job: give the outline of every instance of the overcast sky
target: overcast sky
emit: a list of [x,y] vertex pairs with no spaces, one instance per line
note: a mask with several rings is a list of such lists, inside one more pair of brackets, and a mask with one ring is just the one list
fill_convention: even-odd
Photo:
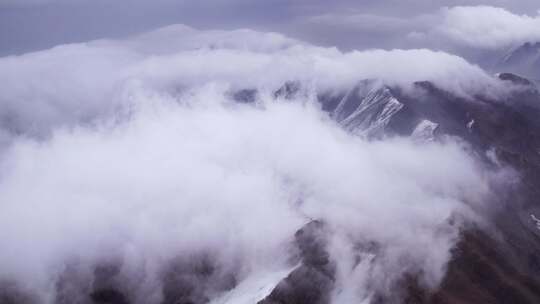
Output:
[[[162,26],[179,23],[202,29],[226,29],[247,28],[265,31],[274,31],[322,45],[339,47],[343,49],[432,47],[430,48],[448,47],[448,43],[441,43],[450,40],[455,44],[487,48],[506,46],[510,38],[502,37],[508,41],[501,43],[499,38],[487,37],[496,44],[489,46],[490,42],[475,43],[474,38],[462,38],[463,29],[441,30],[434,36],[430,30],[449,20],[469,24],[474,30],[482,26],[462,21],[462,14],[453,19],[446,18],[445,7],[485,5],[504,9],[509,15],[504,18],[483,18],[471,17],[474,22],[510,19],[509,35],[516,35],[514,23],[518,23],[517,28],[528,27],[529,31],[521,40],[529,38],[537,26],[540,3],[536,0],[386,0],[370,1],[362,0],[266,0],[262,1],[234,0],[159,0],[146,1],[139,0],[0,0],[0,55],[18,54],[51,47],[60,44],[85,41],[102,38],[115,38],[151,30]],[[468,28],[464,30],[468,36],[472,30]],[[491,24],[481,25],[490,28]]]

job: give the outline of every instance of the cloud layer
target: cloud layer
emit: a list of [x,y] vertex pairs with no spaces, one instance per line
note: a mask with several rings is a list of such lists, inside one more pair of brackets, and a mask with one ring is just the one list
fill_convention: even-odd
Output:
[[[140,0],[77,0],[73,1],[59,0],[0,0],[0,54],[17,54],[72,42],[78,42],[107,37],[119,37],[172,24],[181,23],[205,29],[222,29],[251,28],[266,31],[275,31],[317,44],[339,47],[343,49],[394,48],[408,48],[429,47],[463,53],[448,41],[448,37],[429,37],[428,42],[405,38],[410,33],[425,33],[440,25],[448,25],[458,42],[477,47],[501,43],[501,32],[514,30],[517,37],[530,39],[537,18],[538,2],[534,0],[509,1],[503,0],[472,0],[466,1],[444,0],[439,1],[413,0],[406,2],[391,0],[372,1],[360,0],[337,0],[332,2],[317,0],[286,1],[282,0],[262,1],[228,0],[177,1],[169,0],[144,1]],[[481,45],[476,42],[474,30],[485,27],[488,37],[479,37]],[[23,25],[19,20],[27,20]]]
[[471,47],[491,49],[495,49],[516,46],[528,42],[533,42],[540,41],[540,16],[537,12],[535,15],[518,15],[499,7],[481,6],[475,7],[456,7],[444,9],[442,13],[443,21],[437,27],[435,31],[449,38],[458,43]]
[[59,46],[49,50],[17,56],[0,58],[0,81],[3,85],[0,100],[3,129],[13,133],[30,133],[36,135],[46,135],[54,125],[74,125],[81,122],[90,123],[95,117],[120,111],[132,88],[141,86],[169,92],[180,91],[184,88],[212,83],[229,86],[233,89],[257,87],[267,91],[277,90],[286,81],[301,81],[319,91],[349,87],[362,79],[377,78],[389,84],[407,87],[416,81],[431,81],[441,88],[462,95],[497,92],[503,89],[499,82],[479,68],[457,56],[425,49],[385,51],[381,50],[342,52],[336,49],[315,47],[274,33],[264,34],[248,30],[231,31],[199,31],[183,26],[173,26],[123,41],[102,40],[88,43]]
[[[13,280],[37,295],[43,303],[53,302],[58,290],[58,281],[70,268],[83,269],[111,261],[120,261],[122,283],[135,303],[159,303],[162,292],[162,273],[176,259],[210,253],[224,272],[231,272],[240,284],[256,274],[288,269],[293,232],[312,219],[323,219],[332,229],[329,249],[339,268],[335,303],[346,303],[369,299],[378,288],[384,289],[406,271],[420,270],[424,284],[434,287],[443,276],[452,246],[463,226],[478,219],[476,211],[490,195],[490,173],[482,169],[458,142],[420,144],[406,138],[372,142],[348,134],[319,109],[315,93],[352,87],[360,80],[373,77],[405,89],[417,80],[428,80],[449,91],[464,95],[500,89],[500,84],[477,67],[456,56],[427,50],[347,52],[316,47],[278,35],[244,31],[197,31],[180,25],[122,41],[107,40],[61,46],[45,51],[0,59],[0,112],[4,139],[0,161],[0,280]],[[356,265],[355,244],[374,241],[381,249],[378,258]],[[305,91],[293,100],[276,99],[273,93],[288,81],[299,81]],[[253,88],[259,92],[255,104],[238,104],[231,99],[231,91]],[[208,294],[212,299],[223,295]]]
[[431,48],[451,50],[458,53],[462,53],[466,50],[506,50],[511,47],[515,47],[527,42],[536,42],[540,40],[540,17],[537,12],[525,14],[518,14],[502,7],[482,5],[484,6],[463,6],[445,7],[409,16],[383,15],[353,11],[338,12],[306,17],[303,22],[318,28],[332,28],[336,31],[346,31],[369,37],[378,36],[380,40],[391,39],[394,45],[400,45],[410,47],[426,46]]

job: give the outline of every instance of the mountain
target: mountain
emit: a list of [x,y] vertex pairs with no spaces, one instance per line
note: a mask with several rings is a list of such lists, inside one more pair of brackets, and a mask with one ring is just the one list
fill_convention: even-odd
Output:
[[360,134],[365,134],[369,136],[380,136],[384,134],[387,129],[391,119],[396,114],[403,108],[403,104],[396,99],[389,88],[379,82],[373,81],[364,81],[343,95],[338,97],[340,100],[336,104],[335,108],[331,109],[331,116],[347,130],[353,133]]
[[[434,289],[428,288],[420,280],[421,273],[407,272],[390,285],[391,290],[377,290],[370,298],[370,304],[397,303],[434,304],[479,303],[505,304],[510,303],[528,304],[540,303],[540,162],[540,94],[532,82],[515,74],[501,73],[498,78],[517,88],[508,96],[496,98],[481,95],[465,97],[452,94],[427,81],[416,82],[411,90],[406,91],[372,79],[360,81],[348,89],[320,93],[315,97],[328,116],[350,133],[372,140],[391,137],[411,137],[420,144],[445,141],[450,137],[460,139],[484,167],[491,168],[505,166],[513,169],[521,177],[511,190],[498,192],[492,201],[493,222],[489,223],[491,232],[477,227],[463,230],[455,247],[445,275],[440,285]],[[327,247],[330,228],[323,220],[312,219],[291,237],[292,246],[297,249],[289,262],[289,268],[255,275],[241,282],[237,281],[238,269],[224,269],[211,253],[174,259],[162,276],[162,304],[329,304],[336,287],[336,265]],[[92,282],[87,284],[80,270],[68,268],[55,284],[57,294],[54,303],[107,303],[124,304],[133,302],[128,295],[133,292],[121,284],[120,265],[113,262],[96,266],[91,272]],[[0,285],[0,304],[36,303],[33,299],[15,285]],[[353,245],[358,264],[365,260],[376,259],[382,255],[380,244],[371,240]],[[286,101],[306,93],[301,83],[290,81],[274,92],[273,97],[278,101]],[[259,92],[255,89],[247,88],[231,92],[230,96],[239,103],[246,104],[256,103]]]
[[536,80],[540,79],[540,42],[533,43],[528,42],[511,50],[502,58],[496,64],[494,69],[499,72],[509,72],[519,74]]
[[[507,165],[519,172],[522,180],[511,193],[501,193],[501,204],[493,224],[498,234],[489,234],[479,228],[464,231],[455,249],[446,275],[440,287],[434,291],[429,291],[422,287],[414,273],[404,276],[400,282],[394,286],[400,299],[393,298],[384,293],[373,296],[372,303],[398,303],[402,300],[406,303],[540,303],[540,231],[538,227],[540,210],[537,199],[540,195],[540,126],[537,120],[540,115],[540,95],[537,91],[524,89],[503,100],[495,100],[482,96],[477,96],[471,101],[441,90],[428,81],[415,83],[416,94],[412,95],[372,80],[365,80],[344,93],[319,96],[319,100],[326,111],[348,131],[373,138],[384,136],[412,136],[423,141],[443,141],[447,136],[457,137],[466,142],[486,166]],[[318,235],[324,236],[324,223],[312,222],[297,233],[296,239],[301,252],[300,265],[280,282],[259,304],[329,303],[328,298],[334,282],[333,266],[324,250],[324,238],[309,235],[319,231]],[[499,78],[513,85],[522,85],[528,80],[512,74],[500,74]],[[358,247],[358,255],[369,254],[377,255],[376,244],[365,244]]]

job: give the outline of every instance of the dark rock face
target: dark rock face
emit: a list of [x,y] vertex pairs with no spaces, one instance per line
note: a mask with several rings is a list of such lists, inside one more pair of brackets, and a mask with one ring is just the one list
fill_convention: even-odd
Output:
[[503,80],[504,81],[508,81],[515,84],[526,86],[534,86],[534,83],[527,79],[518,75],[510,73],[501,73],[497,75],[499,79]]
[[301,90],[301,86],[300,82],[296,81],[288,81],[275,92],[274,93],[274,98],[291,99],[295,98],[299,95]]
[[299,250],[300,265],[286,278],[279,283],[269,295],[258,304],[328,304],[330,299],[330,294],[333,288],[335,277],[335,266],[330,260],[329,254],[326,250],[326,246],[325,223],[318,221],[312,221],[306,225],[295,234],[295,243]]
[[[56,283],[56,291],[54,303],[59,304],[120,304],[141,303],[137,282],[139,278],[127,277],[122,272],[122,264],[117,262],[109,262],[95,265],[68,264]],[[184,256],[169,262],[163,272],[160,282],[162,286],[161,295],[161,304],[207,304],[214,295],[233,289],[237,283],[234,273],[221,267],[214,255],[202,253],[198,255]],[[4,284],[0,283],[0,304],[39,304],[38,298],[26,292],[17,285],[6,282]]]
[[27,292],[18,285],[12,282],[6,281],[0,281],[0,303],[5,304],[31,304],[36,303],[35,297],[31,294]]
[[[540,128],[537,121],[540,116],[540,99],[535,91],[519,92],[505,101],[495,101],[478,95],[473,101],[465,100],[438,89],[429,83],[417,83],[423,94],[421,99],[413,99],[395,90],[396,97],[405,105],[406,111],[396,114],[396,119],[403,121],[416,121],[420,119],[428,119],[439,124],[438,136],[453,135],[466,141],[477,155],[488,165],[492,165],[492,161],[483,157],[492,150],[499,162],[516,170],[521,178],[520,182],[512,189],[500,196],[501,209],[495,212],[492,225],[497,232],[495,236],[479,230],[471,230],[464,233],[455,251],[446,276],[439,290],[431,293],[421,289],[411,279],[404,285],[407,295],[403,297],[407,303],[540,303],[540,272],[538,272],[538,254],[540,250],[539,233],[537,223],[530,218],[538,211],[540,200]],[[410,132],[410,127],[401,123],[392,124],[395,134],[405,134]],[[522,84],[527,82],[507,76],[501,77]]]
[[129,302],[125,296],[125,295],[120,292],[117,290],[110,288],[104,288],[106,289],[95,290],[97,291],[92,292],[90,296],[92,300],[94,303],[121,304],[128,304]]
[[503,245],[512,246],[511,244],[502,244],[479,232],[469,232],[464,234],[461,242],[455,250],[454,259],[450,265],[448,274],[441,287],[440,291],[434,294],[430,302],[435,303],[451,303],[451,299],[464,303],[538,303],[540,299],[539,281],[537,276],[528,274],[517,267],[516,261],[511,259],[513,248],[508,248]]
[[126,291],[125,283],[120,276],[121,267],[121,263],[106,263],[108,264],[99,265],[93,270],[94,276],[92,290],[90,294],[90,297],[94,303],[113,304],[126,304],[130,303],[127,289]]
[[255,102],[257,98],[258,92],[256,89],[243,89],[232,93],[232,99],[237,102],[240,103],[253,103]]
[[[476,96],[469,100],[441,90],[429,82],[419,82],[415,84],[417,92],[411,96],[397,88],[384,88],[386,96],[390,96],[402,105],[399,110],[391,114],[385,124],[384,135],[389,136],[410,136],[423,120],[435,124],[433,135],[441,140],[446,136],[458,137],[468,144],[474,153],[487,167],[501,165],[513,168],[520,177],[520,181],[512,188],[499,193],[498,201],[493,203],[493,234],[476,229],[465,231],[454,252],[447,274],[438,290],[429,291],[418,284],[417,275],[413,273],[405,276],[390,294],[380,294],[373,299],[375,303],[540,303],[540,232],[539,228],[540,194],[540,95],[532,81],[510,73],[498,74],[499,79],[520,87],[510,96],[500,100],[493,100],[484,96]],[[324,95],[320,98],[322,106],[341,123],[363,103],[361,95],[356,93],[334,97],[338,102]],[[358,124],[373,122],[366,118],[370,110],[384,105],[384,99],[379,99],[375,104],[360,110],[365,112],[354,116]],[[529,45],[537,49],[540,45]],[[360,86],[368,85],[364,81]],[[344,126],[350,125],[350,120]]]
[[122,264],[118,262],[108,261],[93,266],[76,264],[67,264],[65,269],[56,282],[55,304],[69,304],[73,303],[82,304],[126,304],[131,303],[131,299],[135,294],[130,290],[128,280],[121,275]]
[[165,272],[163,278],[163,304],[203,304],[210,302],[210,296],[232,289],[236,284],[236,280],[234,274],[222,269],[213,256],[208,254],[204,254],[187,258],[180,258],[172,263]]

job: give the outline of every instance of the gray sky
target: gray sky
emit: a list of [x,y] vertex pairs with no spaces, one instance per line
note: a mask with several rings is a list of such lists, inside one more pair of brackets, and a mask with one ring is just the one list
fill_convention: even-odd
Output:
[[411,40],[408,34],[429,29],[437,19],[437,14],[443,7],[485,5],[503,8],[517,15],[537,16],[540,5],[537,0],[477,0],[473,1],[455,0],[381,0],[375,1],[355,0],[266,0],[262,1],[234,0],[154,0],[150,1],[136,0],[0,0],[0,56],[27,52],[51,47],[60,44],[85,41],[102,38],[116,38],[172,24],[180,23],[202,29],[224,29],[247,28],[265,31],[274,31],[326,46],[337,46],[344,49],[357,48],[402,48],[426,46],[436,49],[441,40],[432,42],[437,39]]

